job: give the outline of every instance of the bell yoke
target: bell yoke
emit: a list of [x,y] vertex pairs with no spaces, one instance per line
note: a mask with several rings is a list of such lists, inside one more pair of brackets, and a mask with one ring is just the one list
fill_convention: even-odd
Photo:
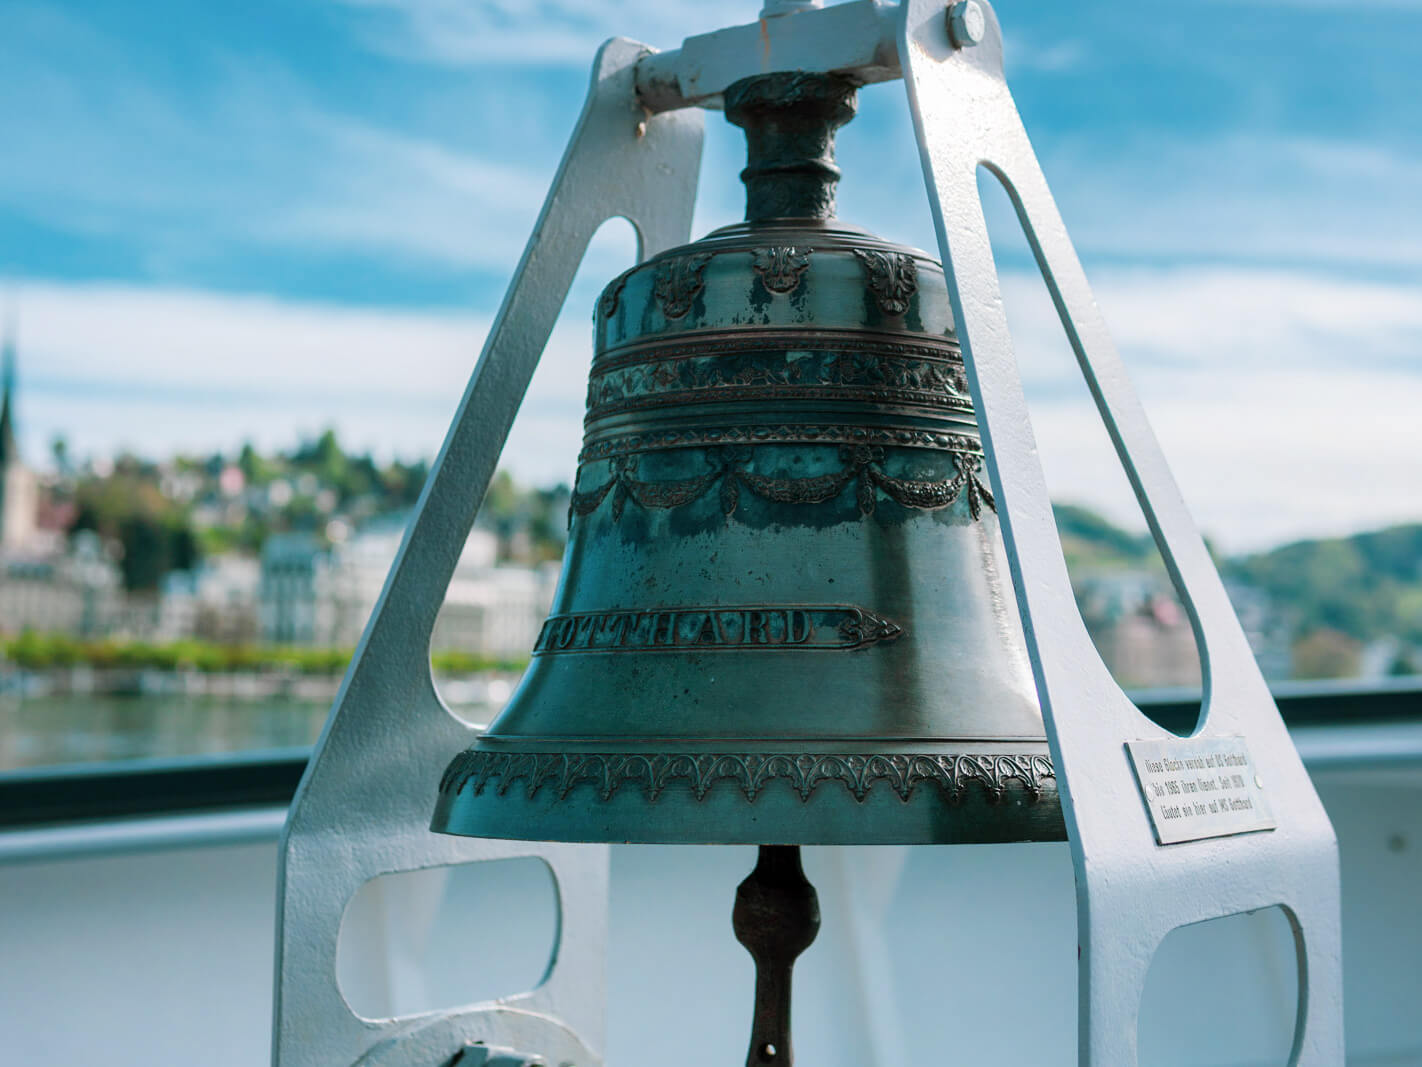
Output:
[[[1289,914],[1299,958],[1293,1063],[1313,1067],[1343,1062],[1337,841],[1112,343],[1006,84],[1000,28],[988,1],[769,0],[758,21],[691,38],[667,53],[615,38],[599,52],[585,109],[291,810],[280,856],[274,1061],[288,1064],[501,1061],[600,1063],[608,855],[560,841],[759,844],[758,863],[737,891],[731,925],[757,966],[748,1067],[792,1067],[790,973],[820,925],[816,896],[802,869],[799,845],[1068,840],[1076,881],[1079,1063],[1101,1067],[1137,1062],[1137,1016],[1154,952],[1177,927],[1280,905]],[[984,171],[1007,189],[1092,396],[1201,645],[1205,694],[1195,733],[1177,737],[1144,717],[1098,657],[1076,609],[1004,312],[978,185]],[[430,683],[428,645],[443,591],[587,240],[611,216],[631,219],[650,258],[611,281],[596,303],[594,349],[562,581],[519,690],[487,731],[472,731],[449,715]],[[382,1021],[354,1017],[336,985],[337,939],[349,894],[377,875],[528,855],[542,857],[558,879],[559,941],[542,982],[527,992],[444,1013]],[[834,220],[834,132],[854,115],[856,86],[902,78],[938,243],[952,276],[934,258]],[[1250,760],[1274,813],[1267,825],[1218,824],[1162,834],[1142,766],[1228,753]],[[685,246],[701,149],[701,108],[719,107],[748,137],[747,219]],[[468,744],[441,778],[430,835],[424,769]]]

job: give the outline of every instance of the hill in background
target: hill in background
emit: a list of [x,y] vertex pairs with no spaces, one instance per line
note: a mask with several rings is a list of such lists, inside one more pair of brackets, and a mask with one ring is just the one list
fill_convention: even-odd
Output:
[[[37,527],[57,568],[105,564],[116,573],[123,597],[160,621],[165,590],[196,585],[200,572],[217,584],[242,579],[250,614],[256,611],[267,544],[282,537],[308,540],[314,552],[334,551],[382,525],[399,524],[418,499],[429,468],[425,461],[384,460],[344,450],[331,430],[287,450],[264,455],[248,444],[231,455],[179,456],[159,463],[124,455],[111,462],[73,465],[62,440],[55,443],[55,471],[43,481]],[[1300,541],[1263,552],[1215,559],[1262,668],[1269,678],[1375,677],[1422,672],[1422,527],[1420,523],[1345,537]],[[1062,503],[1053,508],[1079,607],[1096,645],[1123,685],[1199,687],[1199,664],[1190,627],[1150,536],[1125,529],[1086,507]],[[484,501],[478,525],[495,539],[497,564],[534,569],[563,555],[569,495],[567,486],[542,489],[521,486],[502,470],[495,476]],[[80,636],[105,638],[114,629],[138,633],[138,622],[116,615],[113,627],[92,626]],[[54,624],[0,619],[0,630],[63,630]],[[34,560],[16,557],[17,576],[37,581]],[[229,588],[219,598],[228,605],[236,594]]]
[[[1267,674],[1304,678],[1367,676],[1422,673],[1422,524],[1410,524],[1344,537],[1299,541],[1262,552],[1215,559]],[[1084,616],[1095,637],[1133,607],[1114,601],[1101,590],[1133,588],[1139,592],[1133,610],[1160,613],[1160,605],[1179,607],[1151,537],[1126,531],[1088,508],[1066,504],[1054,508],[1067,562]]]

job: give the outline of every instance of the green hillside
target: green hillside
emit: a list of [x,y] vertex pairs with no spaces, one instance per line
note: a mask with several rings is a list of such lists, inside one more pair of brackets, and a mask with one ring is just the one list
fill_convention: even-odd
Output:
[[[1255,623],[1272,632],[1292,662],[1291,674],[1301,678],[1350,677],[1364,669],[1365,652],[1370,646],[1388,660],[1380,666],[1374,659],[1372,668],[1402,674],[1422,673],[1422,524],[1412,524],[1344,537],[1301,541],[1258,553],[1216,560],[1234,591],[1244,586],[1262,595],[1267,605],[1265,621],[1255,613]],[[1163,567],[1148,535],[1130,533],[1085,507],[1058,504],[1054,510],[1069,568],[1078,590],[1103,576],[1131,571],[1154,574],[1160,593],[1169,595]]]
[[1364,642],[1392,636],[1408,644],[1422,644],[1422,524],[1411,524],[1341,538],[1301,541],[1261,553],[1228,560],[1226,573],[1260,590],[1294,614],[1300,633],[1323,629],[1334,630]]
[[1074,576],[1084,569],[1098,570],[1160,565],[1149,534],[1132,534],[1116,526],[1104,517],[1085,507],[1072,504],[1053,504],[1053,510],[1068,565]]

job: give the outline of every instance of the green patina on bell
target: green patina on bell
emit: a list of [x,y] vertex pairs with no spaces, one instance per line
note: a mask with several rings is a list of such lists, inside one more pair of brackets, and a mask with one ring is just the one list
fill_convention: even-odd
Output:
[[641,264],[611,282],[596,306],[596,346],[562,582],[523,683],[498,719],[443,775],[433,829],[460,835],[561,841],[798,844],[936,843],[1063,839],[1056,785],[1006,567],[941,266],[927,255],[833,221],[833,130],[854,115],[854,86],[830,75],[771,75],[740,82],[726,93],[726,116],[748,132],[748,220]]

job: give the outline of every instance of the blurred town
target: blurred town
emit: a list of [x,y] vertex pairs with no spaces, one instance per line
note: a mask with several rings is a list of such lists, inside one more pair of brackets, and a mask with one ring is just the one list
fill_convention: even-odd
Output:
[[[269,456],[248,445],[233,455],[73,460],[63,438],[53,441],[49,458],[22,455],[17,443],[16,351],[6,342],[0,429],[0,661],[31,670],[62,668],[93,685],[93,668],[138,668],[174,670],[188,686],[220,687],[239,674],[263,696],[259,677],[339,676],[376,602],[427,474],[425,461],[377,463],[370,455],[347,455],[332,432]],[[1418,672],[1422,654],[1422,524],[1339,539],[1302,542],[1244,557],[1220,560],[1230,592],[1265,674],[1273,679],[1371,677]],[[499,473],[457,567],[433,636],[435,665],[454,672],[521,668],[550,607],[564,543],[569,490],[525,488]],[[1194,639],[1149,538],[1121,530],[1083,507],[1061,506],[1058,519],[1081,610],[1098,647],[1120,681],[1134,687],[1199,686]]]
[[[377,464],[369,455],[347,455],[330,431],[283,454],[264,456],[248,445],[232,456],[175,457],[156,463],[130,455],[75,463],[63,439],[55,439],[46,465],[21,454],[17,442],[16,352],[8,341],[3,352],[3,394],[0,398],[0,638],[9,663],[23,667],[194,668],[201,673],[340,674],[378,598],[427,474],[427,462]],[[437,665],[451,672],[522,668],[552,600],[565,533],[568,490],[524,490],[500,472],[460,558],[435,630],[432,647]]]

